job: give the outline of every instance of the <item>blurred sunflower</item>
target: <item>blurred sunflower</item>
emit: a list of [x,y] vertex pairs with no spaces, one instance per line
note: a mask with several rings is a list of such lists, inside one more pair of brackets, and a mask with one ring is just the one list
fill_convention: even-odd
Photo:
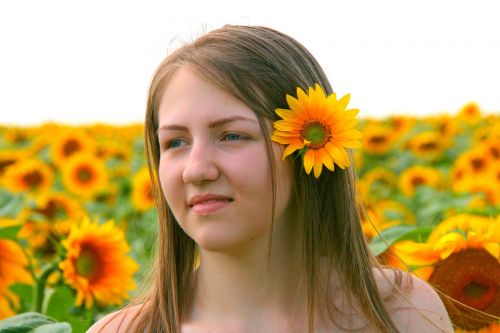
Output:
[[53,250],[48,251],[51,253],[46,253],[45,249],[52,248],[49,243],[49,238],[51,235],[52,227],[49,221],[38,220],[24,219],[20,218],[23,220],[23,225],[21,229],[18,234],[18,237],[27,240],[30,247],[30,250],[34,251],[43,252],[43,254],[54,254]]
[[92,138],[85,133],[82,129],[74,128],[66,128],[59,131],[51,145],[51,157],[55,164],[62,167],[69,158],[75,154],[84,152],[93,153],[95,144]]
[[153,207],[154,202],[154,198],[152,192],[152,188],[151,181],[148,168],[141,168],[134,176],[132,180],[132,201],[135,207],[140,211],[145,211]]
[[78,202],[62,194],[49,192],[36,197],[32,203],[30,203],[30,207],[23,210],[19,215],[19,219],[23,221],[23,226],[18,234],[20,238],[26,239],[29,245],[31,250],[44,257],[55,255],[56,251],[55,243],[59,242],[69,231],[67,224],[69,219],[76,219],[84,214],[84,210]]
[[110,158],[115,159],[121,161],[128,161],[131,159],[133,151],[131,148],[122,142],[118,142],[114,140],[107,140],[96,144],[96,156],[99,158],[104,160]]
[[412,212],[405,206],[397,201],[389,200],[383,200],[365,205],[366,209],[366,216],[362,217],[361,222],[363,233],[368,240],[370,240],[384,230],[393,226],[403,224],[415,224],[415,219]]
[[500,184],[497,180],[497,177],[493,178],[493,175],[489,176],[488,175],[480,178],[475,181],[471,178],[468,183],[467,188],[468,192],[478,194],[482,194],[482,204],[479,206],[477,201],[475,205],[481,207],[490,206],[495,206],[500,204]]
[[61,242],[63,246],[67,251],[67,258],[59,264],[66,283],[76,290],[76,306],[84,304],[86,308],[91,308],[95,302],[101,305],[119,304],[129,297],[128,292],[135,288],[133,277],[134,272],[138,269],[138,265],[132,258],[127,255],[129,248],[123,231],[115,226],[113,221],[109,221],[103,224],[84,218],[81,223],[73,225],[67,239]]
[[395,173],[388,169],[383,167],[376,167],[371,170],[365,173],[361,178],[362,181],[366,183],[366,187],[368,191],[367,195],[372,201],[376,201],[382,198],[386,198],[390,197],[393,191],[397,186],[397,177]]
[[492,137],[485,140],[480,143],[484,150],[487,155],[487,159],[495,161],[500,161],[500,137],[496,138]]
[[408,142],[408,145],[415,155],[423,159],[428,160],[435,160],[441,156],[445,148],[445,144],[442,140],[441,134],[435,131],[426,131],[428,132],[423,132],[416,135]]
[[475,124],[479,122],[482,116],[481,111],[477,103],[471,102],[472,103],[468,103],[462,107],[457,116],[458,120],[459,120],[471,125]]
[[384,229],[381,219],[377,214],[373,207],[367,206],[366,209],[366,213],[362,216],[361,221],[361,225],[363,233],[365,237],[368,241],[377,236],[380,231]]
[[[420,276],[449,296],[468,306],[494,316],[500,317],[500,217],[495,220],[482,216],[466,214],[459,214],[441,222],[430,235],[426,243],[419,243],[412,241],[403,241],[395,244],[391,247],[404,263],[417,268],[425,268]],[[478,315],[464,306],[455,304],[445,298],[443,300],[453,322],[468,333],[483,329],[487,332],[490,328],[500,329],[494,319]]]
[[4,133],[3,132],[5,142],[10,143],[8,144],[16,145],[23,144],[29,141],[32,136],[31,134],[31,130],[29,128],[23,127],[6,127]]
[[84,211],[80,204],[65,194],[52,192],[49,192],[42,194],[35,199],[34,207],[32,208],[33,212],[43,215],[46,220],[51,221],[72,218],[76,218],[82,215]]
[[2,178],[4,186],[12,192],[43,192],[49,190],[52,185],[54,178],[54,172],[49,166],[40,160],[36,159],[19,160],[17,163],[10,165],[8,169],[4,173]]
[[5,172],[8,167],[23,159],[25,156],[24,152],[20,150],[0,150],[0,176]]
[[381,184],[379,185],[390,187],[394,187],[397,183],[397,177],[395,173],[389,169],[382,167],[376,167],[365,173],[361,178],[370,186],[376,183]]
[[495,161],[491,160],[486,146],[479,146],[463,153],[456,159],[452,168],[452,187],[455,192],[475,192],[482,191],[478,188],[489,188],[488,182],[491,180],[488,177]]
[[[11,308],[11,304],[16,308],[19,304],[19,300],[17,296],[9,290],[8,285],[15,283],[32,283],[32,278],[28,271],[28,262],[21,247],[14,241],[6,239],[0,239],[0,319],[15,315],[15,309]],[[18,224],[16,220],[0,219],[0,228]]]
[[393,200],[384,200],[376,202],[375,209],[382,220],[386,228],[394,225],[405,224],[415,224],[415,217],[412,211],[408,207],[401,203],[397,201]]
[[460,130],[457,125],[456,120],[452,117],[448,115],[442,115],[426,118],[426,122],[430,124],[434,130],[440,134],[442,139],[446,146],[448,146],[452,143],[455,138],[455,136],[459,134]]
[[363,130],[363,142],[362,146],[364,151],[370,154],[379,155],[386,154],[392,147],[394,143],[394,133],[392,128],[386,125],[378,124],[368,124]]
[[439,185],[442,177],[437,169],[430,167],[418,166],[414,166],[404,170],[401,175],[399,181],[399,186],[401,190],[405,195],[410,196],[414,195],[416,188],[420,186],[427,186],[437,188]]
[[398,115],[394,115],[396,116],[391,116],[388,120],[388,122],[391,126],[395,137],[400,137],[409,132],[416,123],[416,119],[413,117]]
[[61,171],[62,171],[63,182],[66,188],[73,193],[83,198],[91,198],[100,192],[104,190],[108,183],[108,177],[104,162],[93,155],[88,153],[76,153],[63,164]]

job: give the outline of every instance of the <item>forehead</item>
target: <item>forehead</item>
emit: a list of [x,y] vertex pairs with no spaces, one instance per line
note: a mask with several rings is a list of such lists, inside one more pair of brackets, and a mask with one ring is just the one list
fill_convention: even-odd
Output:
[[246,105],[231,95],[212,84],[202,79],[189,69],[185,67],[181,67],[172,76],[164,89],[160,102],[158,112],[158,117],[160,127],[163,123],[173,121],[204,120],[202,119],[213,120],[215,118],[231,116],[240,116],[257,120],[256,114]]

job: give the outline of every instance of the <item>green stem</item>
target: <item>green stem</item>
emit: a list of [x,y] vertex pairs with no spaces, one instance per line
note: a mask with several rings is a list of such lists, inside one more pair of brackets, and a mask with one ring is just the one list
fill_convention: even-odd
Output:
[[33,311],[41,313],[42,309],[43,300],[45,295],[45,287],[47,280],[51,273],[55,271],[58,265],[51,264],[44,267],[40,275],[36,280],[33,292],[33,298],[32,309]]

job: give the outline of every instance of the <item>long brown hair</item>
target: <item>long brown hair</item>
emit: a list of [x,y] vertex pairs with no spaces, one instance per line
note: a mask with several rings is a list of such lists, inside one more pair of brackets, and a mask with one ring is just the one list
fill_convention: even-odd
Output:
[[[145,124],[145,147],[159,219],[156,257],[150,279],[151,284],[147,292],[135,301],[144,305],[134,321],[134,331],[140,331],[179,333],[186,305],[193,289],[195,243],[178,225],[162,193],[158,175],[159,160],[158,123],[158,109],[162,94],[173,73],[182,66],[187,66],[199,76],[240,100],[254,111],[259,120],[267,142],[267,154],[271,156],[270,134],[265,124],[276,119],[275,108],[287,108],[285,94],[294,94],[298,86],[304,90],[318,82],[328,95],[333,90],[325,74],[318,63],[305,47],[291,37],[269,28],[253,26],[226,26],[208,33],[175,51],[162,62],[155,73],[150,86]],[[384,332],[393,332],[397,330],[389,315],[379,294],[372,269],[378,265],[368,248],[362,232],[352,169],[323,172],[318,180],[304,173],[301,159],[294,159],[295,198],[302,240],[302,266],[305,273],[307,290],[308,326],[311,333],[314,327],[315,298],[331,294],[331,290],[318,290],[320,275],[320,260],[327,259],[326,272],[338,271],[341,286],[352,302],[357,304],[368,322]],[[275,168],[273,159],[269,158],[273,179],[273,194],[276,187],[274,173]]]

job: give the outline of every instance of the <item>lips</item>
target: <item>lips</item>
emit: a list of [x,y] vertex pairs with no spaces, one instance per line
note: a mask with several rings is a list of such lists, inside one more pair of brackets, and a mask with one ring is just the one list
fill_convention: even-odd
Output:
[[233,201],[233,199],[229,197],[221,195],[211,194],[207,194],[205,195],[197,195],[192,198],[189,203],[189,206],[192,207],[196,205],[208,204],[214,202],[229,202]]
[[207,194],[205,195],[197,195],[192,198],[189,202],[189,207],[191,208],[192,212],[198,215],[207,215],[215,212],[227,206],[233,199],[229,197],[221,195],[211,194]]

